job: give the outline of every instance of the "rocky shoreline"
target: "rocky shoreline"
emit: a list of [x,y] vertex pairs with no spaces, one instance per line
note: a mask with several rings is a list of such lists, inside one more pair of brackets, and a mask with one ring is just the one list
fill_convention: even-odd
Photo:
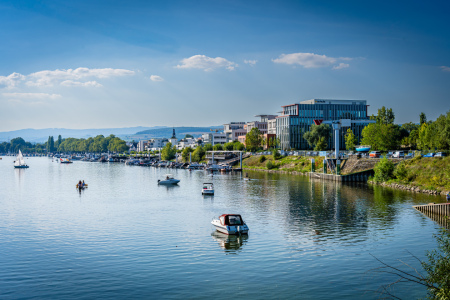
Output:
[[[372,181],[368,181],[367,183],[373,184],[396,189],[408,191],[418,193],[424,193],[432,195],[444,195],[444,196],[449,192],[447,191],[439,191],[435,190],[421,189],[420,187],[414,186],[405,185],[397,183],[390,183],[382,182],[384,183],[379,183]],[[301,175],[305,176],[308,174],[296,171],[272,170],[263,169],[243,168],[243,170],[254,171],[261,171],[271,173],[288,174],[297,175]]]
[[424,193],[432,195],[445,195],[449,192],[447,191],[442,191],[422,189],[418,187],[414,186],[410,186],[397,183],[390,183],[382,182],[384,183],[379,183],[372,181],[368,181],[368,183],[381,186],[386,187],[403,190],[419,193]]

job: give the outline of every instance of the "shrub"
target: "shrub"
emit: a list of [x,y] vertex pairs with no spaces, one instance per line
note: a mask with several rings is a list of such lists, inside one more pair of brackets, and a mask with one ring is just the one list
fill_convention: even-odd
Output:
[[405,163],[399,163],[395,168],[394,173],[393,171],[394,176],[398,179],[403,180],[407,179],[408,175],[408,171],[405,165]]
[[279,150],[274,149],[276,150],[273,150],[272,155],[273,153],[273,159],[276,160],[280,159],[281,158],[281,154],[277,151]]
[[393,173],[395,168],[394,164],[385,157],[384,157],[375,165],[374,170],[375,174],[374,175],[374,181],[378,182],[382,182],[387,181],[393,177]]
[[266,159],[266,158],[263,154],[261,157],[260,155],[259,162],[262,163],[267,160]]
[[269,160],[266,164],[267,169],[269,169],[269,170],[274,168],[275,167],[273,163],[271,163],[273,162]]

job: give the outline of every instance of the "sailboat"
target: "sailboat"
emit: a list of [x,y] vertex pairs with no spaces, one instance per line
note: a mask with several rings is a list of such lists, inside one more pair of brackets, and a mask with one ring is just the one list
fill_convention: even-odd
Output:
[[21,150],[19,150],[19,154],[18,154],[14,163],[14,168],[29,168],[28,164],[27,166],[26,164],[22,154]]

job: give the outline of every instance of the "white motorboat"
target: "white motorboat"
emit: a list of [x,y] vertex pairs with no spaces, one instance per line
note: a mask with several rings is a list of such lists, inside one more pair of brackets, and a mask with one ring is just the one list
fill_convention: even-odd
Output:
[[240,214],[223,214],[217,219],[213,219],[212,223],[215,227],[217,231],[227,234],[231,235],[236,234],[247,234],[249,230],[248,226],[246,224],[243,220]]
[[180,183],[180,180],[174,178],[172,174],[166,174],[163,180],[158,180],[158,184],[161,185],[161,184],[166,185],[171,185],[178,184],[179,181]]
[[19,154],[18,154],[14,163],[14,168],[28,168],[30,167],[26,164],[22,154],[21,150],[19,150]]
[[203,195],[214,195],[214,187],[213,183],[203,183],[202,194]]
[[60,163],[63,164],[67,164],[74,163],[68,158],[60,158]]

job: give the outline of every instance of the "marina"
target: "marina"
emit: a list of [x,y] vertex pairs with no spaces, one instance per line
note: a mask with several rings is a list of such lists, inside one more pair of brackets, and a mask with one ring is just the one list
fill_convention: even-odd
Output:
[[[394,281],[394,277],[371,274],[370,270],[380,266],[373,256],[392,264],[399,259],[414,263],[406,249],[423,260],[426,252],[436,246],[432,236],[439,231],[439,224],[413,208],[413,204],[445,203],[445,197],[410,193],[357,183],[347,184],[339,182],[312,180],[304,176],[249,172],[250,181],[243,180],[245,173],[215,173],[213,177],[205,170],[172,169],[171,173],[181,181],[176,185],[156,185],[157,180],[167,173],[166,168],[138,168],[120,163],[96,163],[77,161],[67,167],[44,157],[30,157],[27,162],[33,167],[21,170],[12,168],[13,157],[3,157],[0,168],[2,190],[0,220],[0,298],[88,299],[125,298],[141,299],[156,298],[228,298],[231,285],[233,296],[256,299],[271,298],[298,299],[300,293],[305,298],[329,299],[330,295],[342,299],[379,299],[375,291],[382,285]],[[225,213],[240,214],[251,229],[246,235],[228,235],[218,232],[211,223],[211,219]],[[398,285],[395,290],[407,298],[425,297],[425,291],[419,287]],[[199,193],[206,181],[214,183],[215,195],[204,197]],[[89,188],[78,193],[72,186],[81,179],[89,183]]]

